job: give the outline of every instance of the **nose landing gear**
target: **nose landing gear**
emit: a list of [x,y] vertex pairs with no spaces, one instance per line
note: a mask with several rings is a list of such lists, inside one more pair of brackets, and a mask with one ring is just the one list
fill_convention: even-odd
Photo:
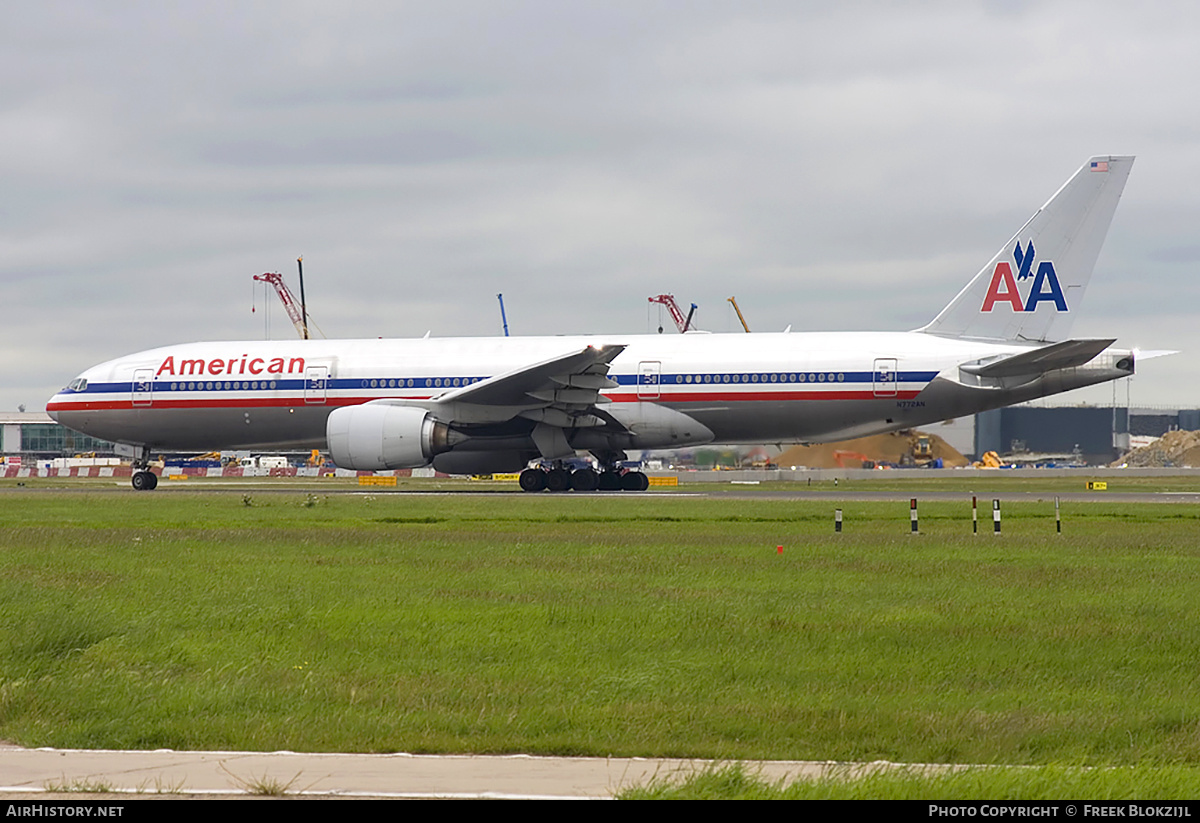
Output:
[[137,446],[132,464],[134,471],[131,480],[131,485],[135,491],[147,491],[155,489],[158,483],[158,477],[149,468],[149,448],[145,446]]
[[148,470],[139,470],[134,473],[131,479],[131,483],[134,490],[139,491],[148,491],[156,488],[158,480],[157,476],[152,472]]

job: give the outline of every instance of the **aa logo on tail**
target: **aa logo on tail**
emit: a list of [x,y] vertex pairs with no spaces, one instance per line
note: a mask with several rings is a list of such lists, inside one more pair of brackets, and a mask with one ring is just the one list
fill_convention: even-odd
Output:
[[[1035,252],[1031,239],[1023,251],[1018,239],[1012,255],[1018,271],[1014,278],[1012,266],[1005,260],[997,263],[981,308],[981,312],[991,312],[996,304],[1007,304],[1016,312],[1034,312],[1040,302],[1053,302],[1056,311],[1067,312],[1068,308],[1053,263],[1049,261],[1041,261],[1033,274]],[[1027,299],[1023,299],[1017,283],[1032,278]]]

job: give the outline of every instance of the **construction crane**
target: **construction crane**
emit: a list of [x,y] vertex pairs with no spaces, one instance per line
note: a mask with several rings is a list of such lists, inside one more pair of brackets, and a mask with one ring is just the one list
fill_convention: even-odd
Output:
[[[666,306],[672,318],[680,333],[685,333],[691,329],[691,320],[698,306],[692,302],[688,315],[684,317],[673,295],[667,294],[661,294],[647,298],[650,303],[657,303]],[[660,334],[664,331],[661,325],[658,330]]]
[[270,284],[275,290],[286,310],[301,339],[309,339],[308,330],[298,304],[293,294],[284,282],[282,274],[270,272],[252,276],[254,280]]
[[746,321],[739,308],[735,298],[731,296],[726,300],[731,303],[746,333],[750,333],[750,329]]
[[503,329],[505,338],[509,336],[509,329],[506,316],[502,293],[498,293],[497,296],[499,302],[502,319]]

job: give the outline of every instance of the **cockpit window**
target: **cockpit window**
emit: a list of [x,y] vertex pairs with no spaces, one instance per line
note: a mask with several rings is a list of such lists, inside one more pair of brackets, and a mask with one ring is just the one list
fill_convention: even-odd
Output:
[[82,392],[87,390],[87,380],[84,378],[76,378],[70,382],[66,388],[70,391],[77,392]]

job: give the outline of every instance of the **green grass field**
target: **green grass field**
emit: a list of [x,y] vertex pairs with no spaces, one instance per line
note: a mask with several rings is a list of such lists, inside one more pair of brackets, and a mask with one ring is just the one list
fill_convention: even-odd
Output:
[[845,502],[846,532],[832,534],[832,503],[664,496],[583,499],[545,495],[316,495],[305,492],[56,492],[12,488],[0,496],[0,738],[28,746],[331,751],[488,752],[959,763],[1189,766],[1200,762],[1200,539],[1200,510],[1184,505],[1063,503],[1064,535],[1055,535],[1052,502],[1006,503],[1004,536],[970,534],[969,508],[960,502],[923,503],[920,536],[909,536],[907,503]]

